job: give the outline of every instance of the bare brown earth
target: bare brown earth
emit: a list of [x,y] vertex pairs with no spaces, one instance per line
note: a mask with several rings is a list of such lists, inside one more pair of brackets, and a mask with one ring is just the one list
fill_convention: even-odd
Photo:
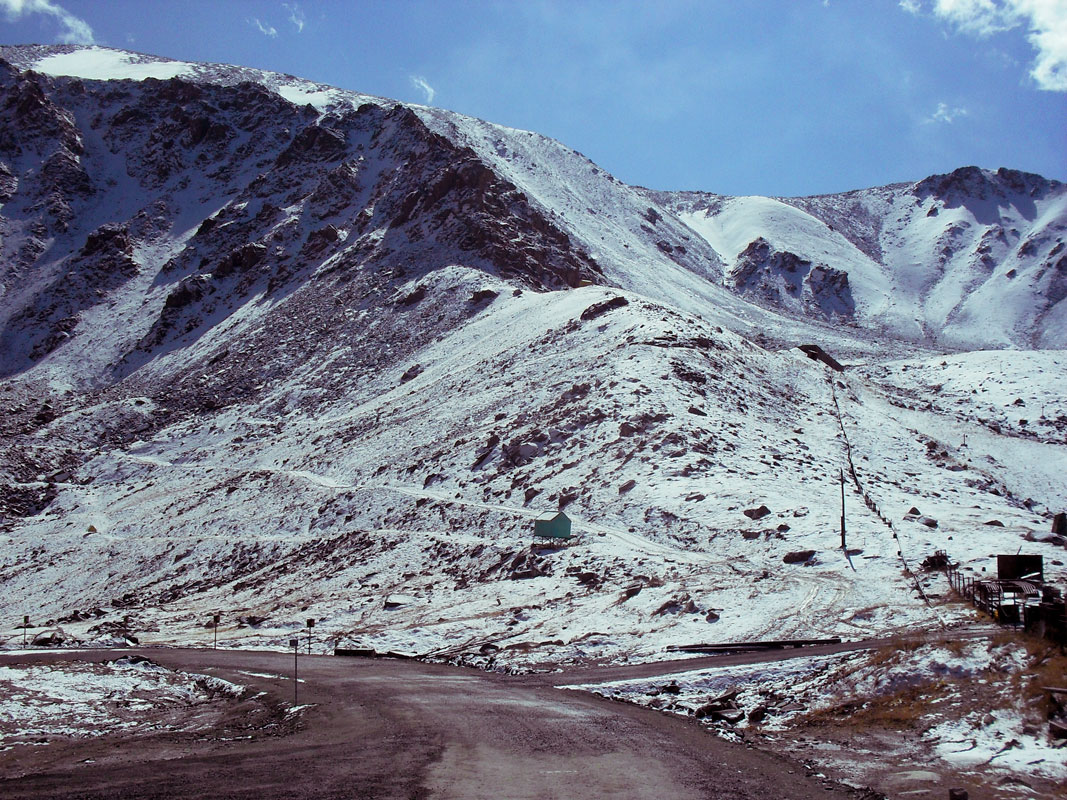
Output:
[[[586,798],[753,798],[844,798],[856,792],[807,774],[802,765],[780,756],[715,739],[693,722],[532,680],[409,661],[309,656],[300,657],[299,712],[291,715],[286,707],[292,700],[293,655],[271,652],[147,649],[142,654],[167,667],[209,674],[267,693],[253,700],[235,702],[222,723],[208,731],[51,740],[46,746],[18,747],[0,754],[0,794],[5,798],[403,798],[493,798],[582,800]],[[6,656],[5,664],[115,658],[114,651]]]

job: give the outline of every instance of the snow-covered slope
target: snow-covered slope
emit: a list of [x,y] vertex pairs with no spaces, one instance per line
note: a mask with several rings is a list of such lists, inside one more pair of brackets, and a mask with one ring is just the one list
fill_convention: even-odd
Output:
[[743,294],[766,305],[850,319],[885,336],[961,349],[1017,347],[1062,348],[1067,344],[1066,307],[1061,302],[1067,294],[1067,191],[1063,184],[1024,172],[967,167],[917,182],[828,196],[777,199],[754,197],[729,198],[691,193],[657,196],[731,264],[726,280]]
[[[978,572],[993,552],[1043,552],[1049,578],[1064,578],[1063,541],[1047,534],[1051,514],[1067,505],[1064,487],[1067,363],[1057,350],[978,352],[989,347],[1060,346],[1063,187],[1039,178],[979,172],[984,200],[969,189],[969,173],[834,197],[785,200],[663,194],[624,185],[566,146],[533,133],[243,68],[181,63],[100,48],[0,48],[0,408],[1,616],[56,620],[79,637],[103,639],[123,630],[167,640],[196,640],[211,612],[225,613],[225,642],[280,644],[310,615],[322,640],[422,651],[444,650],[515,665],[578,658],[647,657],[678,641],[867,634],[964,619],[962,609],[925,604],[910,568],[938,547]],[[581,537],[571,547],[532,547],[532,518],[565,508]],[[850,471],[848,554],[839,549],[840,470]],[[850,367],[835,373],[792,346],[816,341]],[[949,250],[928,275],[916,264],[930,246]],[[985,284],[968,278],[984,256],[998,260]],[[995,279],[1018,293],[993,305]]]

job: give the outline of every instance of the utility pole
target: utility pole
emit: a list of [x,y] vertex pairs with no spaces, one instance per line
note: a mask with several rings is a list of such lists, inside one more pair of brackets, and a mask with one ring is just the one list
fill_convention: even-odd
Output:
[[841,518],[840,522],[841,542],[841,549],[847,552],[846,547],[845,505],[845,478],[844,480],[843,470],[839,470],[841,489]]
[[299,644],[298,639],[294,638],[289,640],[289,644],[294,650],[294,707],[298,702],[298,656]]

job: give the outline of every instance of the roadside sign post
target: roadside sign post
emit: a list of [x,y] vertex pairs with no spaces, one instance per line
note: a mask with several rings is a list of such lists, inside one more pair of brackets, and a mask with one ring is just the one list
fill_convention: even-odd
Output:
[[307,619],[308,641],[308,654],[311,655],[312,653],[312,629],[315,624],[315,620],[312,618]]
[[289,646],[294,649],[294,706],[297,705],[298,699],[298,639],[294,638],[289,640]]
[[28,615],[24,615],[23,632],[23,647],[25,650],[27,645],[26,642],[26,631],[28,627],[29,621]]
[[217,633],[218,627],[220,620],[220,614],[216,613],[213,617],[213,626],[214,634],[213,649],[217,649]]

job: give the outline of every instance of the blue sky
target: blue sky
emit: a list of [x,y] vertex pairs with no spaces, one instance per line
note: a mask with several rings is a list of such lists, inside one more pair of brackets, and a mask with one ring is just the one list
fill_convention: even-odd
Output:
[[1067,0],[660,0],[656,2],[426,2],[284,2],[272,0],[216,0],[212,2],[0,0],[0,43],[92,42],[186,60],[227,62],[280,71],[358,91],[438,106],[551,136],[582,152],[625,182],[661,189],[696,189],[731,194],[795,195],[833,192],[919,178],[965,165],[1010,166],[1067,181]]

